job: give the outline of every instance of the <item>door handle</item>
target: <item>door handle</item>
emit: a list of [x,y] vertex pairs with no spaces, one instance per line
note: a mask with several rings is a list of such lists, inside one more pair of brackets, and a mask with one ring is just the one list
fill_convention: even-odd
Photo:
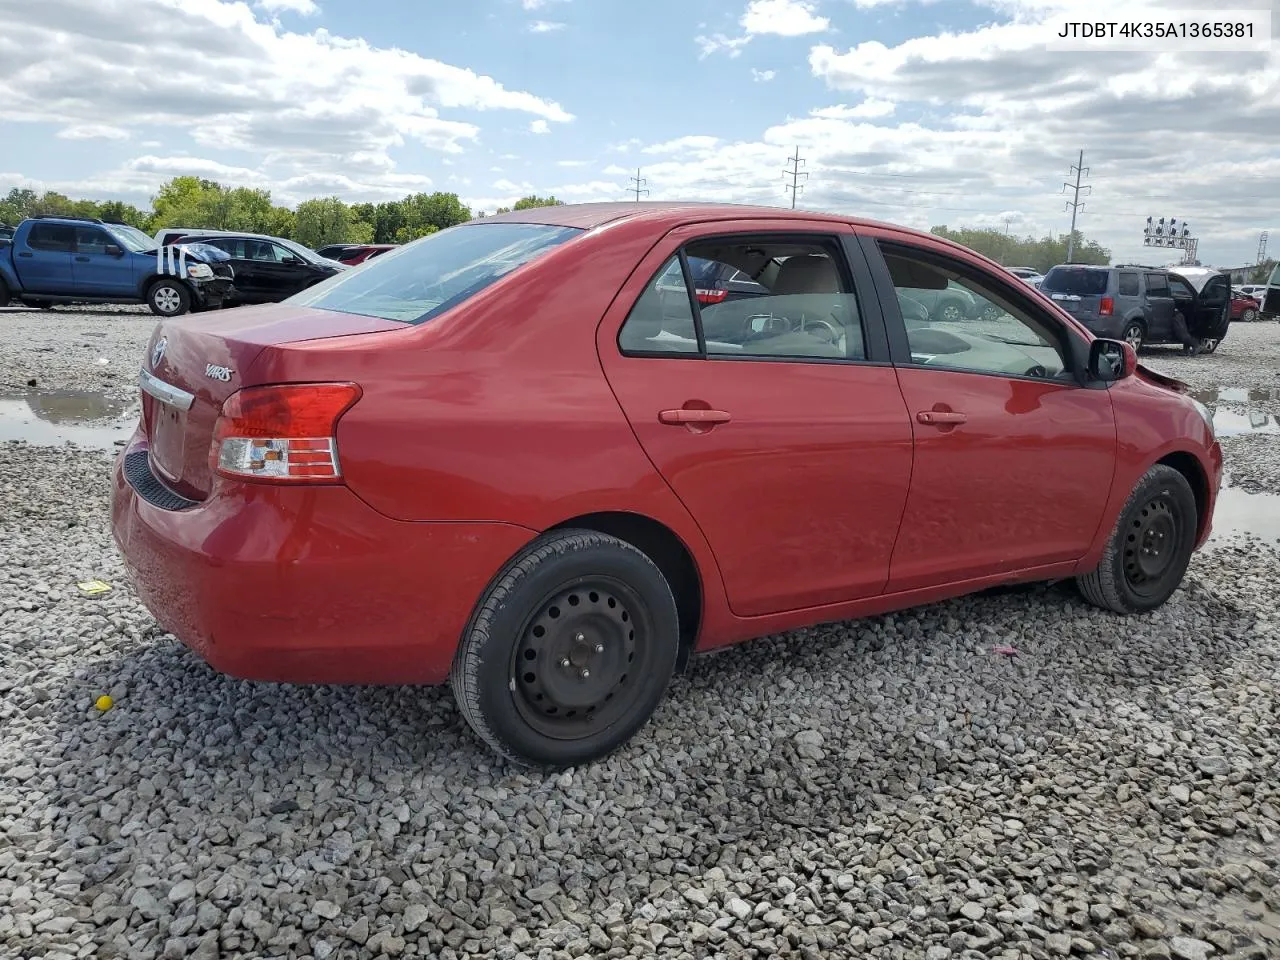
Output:
[[919,423],[930,425],[954,425],[967,423],[967,415],[959,412],[947,411],[928,410],[918,412],[916,418]]
[[20,251],[18,255],[20,257],[29,258],[33,257],[33,253],[28,251]]
[[712,425],[730,422],[731,416],[728,412],[719,410],[681,408],[660,411],[658,415],[659,422],[670,425]]
[[76,256],[75,258],[77,262],[90,262],[90,258],[87,256]]

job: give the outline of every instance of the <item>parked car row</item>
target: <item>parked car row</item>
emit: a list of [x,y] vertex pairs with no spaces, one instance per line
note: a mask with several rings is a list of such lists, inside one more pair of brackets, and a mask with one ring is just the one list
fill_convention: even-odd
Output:
[[151,238],[134,227],[83,217],[38,216],[23,221],[16,228],[0,227],[0,307],[14,301],[41,308],[68,303],[143,303],[160,317],[246,304],[278,302],[395,247],[387,244],[340,245],[323,248],[339,257],[333,260],[292,240],[266,235],[207,229],[164,228]]

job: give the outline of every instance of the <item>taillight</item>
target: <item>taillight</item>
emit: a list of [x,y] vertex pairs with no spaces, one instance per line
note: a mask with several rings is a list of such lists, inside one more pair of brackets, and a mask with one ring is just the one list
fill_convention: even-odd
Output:
[[222,476],[281,483],[329,483],[341,481],[341,471],[336,442],[336,427],[341,416],[362,396],[361,388],[354,383],[311,383],[243,388],[227,398],[215,426],[211,455],[213,469]]
[[1105,296],[1101,298],[1099,309],[1100,316],[1111,316],[1113,312],[1114,306],[1113,298]]
[[724,289],[706,289],[700,288],[695,291],[697,299],[700,304],[717,304],[727,299],[728,291]]

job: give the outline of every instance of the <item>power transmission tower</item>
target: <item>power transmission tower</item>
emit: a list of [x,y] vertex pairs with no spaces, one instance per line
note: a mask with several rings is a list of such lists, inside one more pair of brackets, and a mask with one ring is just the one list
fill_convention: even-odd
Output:
[[807,180],[809,173],[800,171],[805,162],[800,156],[797,145],[795,156],[787,158],[790,165],[783,173],[791,178],[791,183],[786,185],[785,189],[789,190],[791,194],[791,208],[795,210],[798,193],[804,188],[800,182],[802,178]]
[[1083,150],[1079,154],[1078,163],[1069,169],[1076,174],[1074,185],[1069,181],[1063,183],[1063,193],[1068,189],[1074,189],[1073,201],[1067,201],[1066,206],[1072,211],[1071,224],[1066,257],[1068,263],[1072,262],[1078,210],[1084,206],[1084,202],[1079,199],[1081,191],[1091,191],[1091,186],[1081,186],[1081,177],[1088,174],[1088,168],[1083,167]]
[[1265,260],[1267,244],[1269,237],[1268,231],[1263,231],[1260,235],[1258,249],[1256,259],[1256,264],[1262,264]]
[[649,190],[643,188],[647,180],[640,177],[641,170],[637,167],[637,174],[629,180],[633,185],[628,189],[635,194],[635,201],[639,202],[641,195],[649,196]]

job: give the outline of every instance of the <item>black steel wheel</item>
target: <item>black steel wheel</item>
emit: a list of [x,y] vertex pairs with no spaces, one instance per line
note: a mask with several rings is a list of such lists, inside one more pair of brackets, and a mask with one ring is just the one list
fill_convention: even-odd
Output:
[[1155,465],[1145,474],[1136,486],[1118,519],[1097,569],[1076,579],[1083,595],[1093,605],[1121,613],[1136,613],[1151,610],[1165,603],[1180,584],[1191,558],[1199,527],[1199,514],[1194,494],[1186,478],[1178,471],[1166,465]]
[[623,745],[645,724],[665,692],[676,663],[679,646],[679,622],[672,590],[654,562],[627,542],[590,530],[563,530],[542,536],[514,559],[482,597],[454,660],[451,681],[460,710],[480,738],[508,758],[526,765],[560,768],[597,760]]

